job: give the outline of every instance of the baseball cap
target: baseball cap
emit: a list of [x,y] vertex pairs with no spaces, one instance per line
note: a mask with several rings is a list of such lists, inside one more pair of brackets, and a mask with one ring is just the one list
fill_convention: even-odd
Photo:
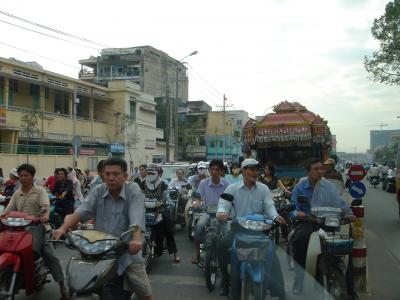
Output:
[[252,158],[248,158],[250,159],[246,159],[242,162],[241,167],[242,169],[248,167],[253,167],[260,166],[259,162],[256,160]]
[[14,168],[10,170],[9,173],[9,174],[14,176],[15,177],[19,178],[18,171],[17,173],[17,168]]
[[159,171],[159,167],[155,164],[151,164],[147,165],[146,171],[152,171],[157,172]]
[[331,164],[335,165],[336,163],[334,159],[330,158],[328,159],[323,163],[326,165],[330,165]]
[[197,169],[202,168],[206,169],[207,168],[207,164],[203,161],[200,161],[197,165]]

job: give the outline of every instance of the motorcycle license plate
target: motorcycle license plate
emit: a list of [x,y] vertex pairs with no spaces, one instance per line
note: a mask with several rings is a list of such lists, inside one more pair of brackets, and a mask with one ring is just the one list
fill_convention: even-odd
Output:
[[5,206],[4,205],[0,205],[0,215],[4,212],[5,208]]

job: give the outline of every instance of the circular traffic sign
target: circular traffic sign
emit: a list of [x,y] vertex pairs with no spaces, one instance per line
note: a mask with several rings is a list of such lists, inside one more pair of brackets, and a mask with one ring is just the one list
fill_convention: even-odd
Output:
[[359,182],[355,182],[351,183],[350,187],[349,188],[349,192],[352,197],[356,199],[361,198],[365,195],[366,191],[366,189],[365,185],[361,182],[357,181]]
[[367,173],[363,166],[361,165],[352,165],[349,169],[348,174],[349,178],[354,182],[360,181],[365,177]]

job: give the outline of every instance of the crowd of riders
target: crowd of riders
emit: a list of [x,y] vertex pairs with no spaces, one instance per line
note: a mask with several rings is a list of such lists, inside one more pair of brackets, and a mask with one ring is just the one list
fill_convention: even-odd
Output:
[[[280,189],[295,206],[295,210],[291,213],[296,229],[293,239],[293,256],[296,263],[294,284],[291,291],[295,294],[302,294],[304,277],[305,260],[310,234],[317,229],[305,219],[311,212],[303,207],[297,200],[298,195],[306,196],[314,201],[313,194],[316,187],[327,190],[331,201],[336,202],[344,209],[346,218],[353,219],[353,215],[350,208],[341,197],[344,190],[343,176],[335,169],[335,162],[332,158],[324,162],[317,159],[307,161],[305,165],[307,177],[302,178],[293,186],[285,186],[283,180],[276,175],[275,166],[268,164],[262,166],[254,158],[247,158],[240,163],[233,163],[226,165],[221,159],[215,159],[207,163],[202,161],[197,163],[195,175],[185,178],[185,169],[177,168],[176,177],[169,182],[162,178],[162,167],[156,164],[141,164],[129,175],[126,162],[118,158],[109,158],[98,163],[96,175],[87,169],[83,172],[77,168],[66,167],[56,168],[53,174],[40,180],[35,177],[35,166],[23,164],[9,171],[9,179],[2,181],[2,195],[10,198],[10,202],[4,212],[3,216],[14,210],[20,210],[42,218],[43,228],[33,233],[38,244],[34,247],[35,255],[42,255],[54,278],[60,285],[61,299],[69,299],[58,259],[49,247],[45,247],[43,241],[48,228],[51,201],[56,201],[56,209],[62,217],[62,225],[54,230],[52,235],[54,239],[58,239],[77,224],[89,220],[94,220],[96,230],[112,233],[121,225],[127,227],[134,223],[145,229],[144,202],[146,198],[154,198],[166,206],[170,203],[169,188],[183,189],[188,184],[200,197],[191,204],[194,207],[218,205],[217,219],[222,222],[230,218],[232,208],[219,198],[224,193],[231,194],[234,198],[236,217],[250,213],[260,213],[282,225],[286,221],[278,214],[273,202],[270,191]],[[127,279],[130,283],[127,288],[134,290],[140,299],[153,299],[149,281],[145,270],[136,258],[141,249],[142,237],[140,231],[129,243],[129,259],[122,264]],[[174,263],[179,263],[178,246],[175,240],[174,222],[166,209],[162,221],[157,228],[159,237],[155,249],[156,256],[160,256],[166,248],[173,257]],[[231,277],[227,271],[229,251],[233,238],[234,231],[220,240],[218,246],[218,257],[222,275],[220,295],[227,296],[234,287],[231,283]],[[199,263],[200,250],[199,245],[204,238],[205,228],[209,221],[209,216],[205,212],[195,227],[195,244],[191,261],[194,265]],[[271,294],[286,299],[283,277],[278,257],[276,255],[272,273],[275,280],[272,284]],[[338,193],[331,193],[334,188]],[[45,213],[40,209],[45,208]],[[115,219],[121,220],[115,223]]]

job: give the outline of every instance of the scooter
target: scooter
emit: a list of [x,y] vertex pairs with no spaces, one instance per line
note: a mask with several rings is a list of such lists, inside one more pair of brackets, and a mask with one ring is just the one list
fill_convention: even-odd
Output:
[[170,188],[169,191],[170,198],[173,204],[173,221],[175,224],[179,224],[182,228],[185,228],[187,224],[185,218],[185,208],[187,203],[189,199],[188,195],[188,190],[192,189],[190,184],[187,184],[184,186],[179,190],[175,188]]
[[336,300],[350,299],[347,286],[346,275],[347,269],[349,265],[349,261],[353,246],[354,241],[350,236],[350,227],[349,223],[341,217],[342,212],[341,208],[329,207],[311,207],[313,217],[310,220],[320,229],[311,234],[307,251],[306,262],[306,270],[311,276],[311,278],[316,278],[324,289],[323,294],[323,299],[338,299]]
[[123,276],[118,276],[117,272],[118,266],[118,258],[126,252],[128,248],[126,240],[129,234],[138,229],[137,225],[132,225],[128,231],[122,233],[120,237],[110,234],[98,231],[90,230],[78,230],[69,232],[66,236],[66,240],[50,241],[48,242],[59,242],[64,243],[68,248],[80,251],[80,257],[72,256],[68,263],[66,271],[66,277],[71,295],[71,300],[86,299],[105,300],[120,299],[122,300],[135,299],[135,294],[123,290]]
[[[239,270],[239,276],[231,274],[231,285],[234,299],[238,297],[238,291],[237,286],[240,290],[240,299],[245,300],[249,299],[260,300],[265,299],[268,290],[274,256],[275,247],[273,241],[270,236],[271,232],[279,225],[271,220],[265,218],[265,216],[256,214],[250,214],[243,217],[238,217],[232,224],[232,226],[239,226],[240,230],[236,235],[232,244],[231,257],[231,270]],[[222,194],[220,197],[233,203],[233,196],[226,194]],[[294,204],[289,204],[284,208],[289,212],[295,209]],[[234,292],[233,287],[236,287]]]
[[288,239],[288,235],[292,228],[292,224],[291,219],[289,215],[286,210],[286,208],[290,203],[290,202],[285,196],[285,192],[280,189],[276,189],[271,191],[273,202],[274,200],[274,205],[279,215],[280,215],[285,219],[286,223],[275,227],[273,234],[275,244],[278,245],[282,236],[284,239]]
[[2,217],[1,222],[3,227],[0,233],[0,299],[5,300],[13,300],[15,296],[21,289],[25,289],[25,293],[27,296],[42,288],[44,284],[50,282],[46,279],[49,272],[42,258],[35,259],[32,246],[33,239],[32,234],[26,230],[26,226],[34,226],[40,224],[40,219],[21,212],[14,211],[9,213],[7,217]]

